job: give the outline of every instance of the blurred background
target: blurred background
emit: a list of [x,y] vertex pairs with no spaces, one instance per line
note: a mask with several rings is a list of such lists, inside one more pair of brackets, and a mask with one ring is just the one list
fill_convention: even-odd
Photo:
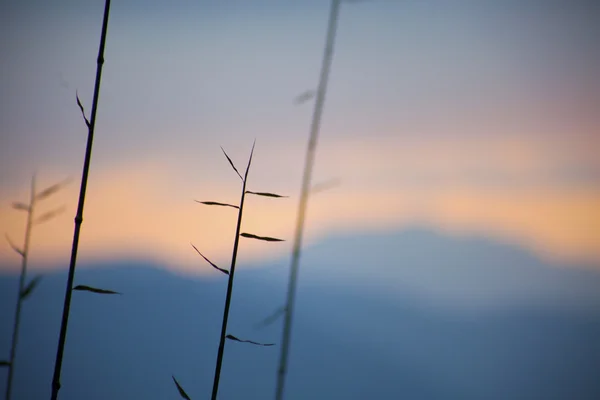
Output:
[[[374,0],[342,3],[313,180],[315,184],[336,179],[340,184],[311,197],[300,273],[297,318],[294,325],[286,399],[380,398],[439,399],[600,399],[600,116],[600,4],[592,1]],[[235,229],[234,210],[202,206],[193,199],[237,203],[241,187],[219,146],[242,168],[256,139],[249,189],[290,195],[286,199],[248,198],[242,230],[287,241],[274,244],[242,239],[229,327],[234,335],[278,344],[267,348],[227,342],[219,398],[271,398],[274,393],[281,321],[259,330],[253,326],[284,303],[289,260],[313,100],[294,105],[295,97],[317,86],[329,10],[329,0],[277,1],[119,0],[112,3],[76,282],[124,292],[123,297],[74,292],[60,399],[179,398],[170,377],[174,373],[192,398],[207,397],[211,387],[227,280],[196,255],[189,242],[222,267],[228,266]],[[20,246],[26,215],[11,208],[12,201],[26,201],[33,172],[42,188],[70,176],[73,181],[39,208],[67,207],[63,214],[33,231],[29,271],[45,276],[24,306],[13,399],[33,399],[49,397],[87,130],[75,100],[76,90],[89,116],[104,1],[3,0],[0,7],[0,226]],[[0,360],[9,353],[20,260],[7,243],[0,250]],[[4,371],[0,371],[0,390],[5,388]]]

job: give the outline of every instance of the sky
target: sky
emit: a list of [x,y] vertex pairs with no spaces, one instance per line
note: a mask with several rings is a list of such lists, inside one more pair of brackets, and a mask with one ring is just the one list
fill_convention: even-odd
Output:
[[[470,2],[376,0],[342,5],[315,169],[314,183],[337,179],[341,184],[311,197],[307,227],[308,244],[337,232],[380,232],[420,225],[452,235],[474,235],[522,246],[548,261],[600,268],[600,92],[599,6],[589,1]],[[313,102],[294,106],[294,97],[317,86],[329,5],[325,0],[294,2],[264,1],[128,1],[112,2],[95,138],[80,247],[80,259],[145,258],[159,261],[169,269],[191,273],[207,272],[190,245],[191,241],[215,262],[227,263],[235,230],[235,211],[199,205],[193,199],[237,203],[242,185],[220,150],[222,145],[240,169],[245,165],[252,143],[257,140],[248,189],[290,195],[285,199],[248,198],[243,231],[287,239],[279,245],[243,241],[244,258],[251,260],[274,258],[289,253]],[[26,201],[33,172],[41,189],[70,176],[71,184],[39,206],[39,213],[64,205],[66,212],[33,230],[31,268],[55,268],[68,263],[87,130],[74,99],[77,92],[89,116],[103,9],[103,1],[4,1],[0,3],[0,176],[0,228],[17,244],[23,239],[24,214],[11,208],[11,201]],[[7,244],[0,246],[0,266],[17,271],[19,260]]]

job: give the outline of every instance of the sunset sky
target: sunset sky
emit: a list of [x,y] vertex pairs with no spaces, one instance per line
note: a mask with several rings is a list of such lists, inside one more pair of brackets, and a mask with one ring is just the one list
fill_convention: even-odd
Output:
[[[549,261],[600,268],[600,49],[597,5],[587,1],[451,1],[375,0],[342,6],[313,183],[339,179],[340,185],[311,197],[306,243],[339,232],[388,231],[421,225],[450,234],[483,236],[523,247]],[[249,198],[242,231],[288,239],[280,245],[243,241],[244,260],[287,256],[292,236],[313,102],[294,106],[293,98],[317,85],[329,5],[328,0],[113,1],[80,250],[80,259],[149,258],[177,271],[210,272],[191,249],[190,240],[216,262],[227,264],[235,228],[235,210],[198,205],[193,199],[237,203],[242,185],[218,147],[222,145],[240,169],[245,165],[254,138],[256,146],[248,189],[290,195],[287,199]],[[0,3],[0,231],[20,244],[24,228],[24,213],[11,209],[11,201],[26,201],[32,173],[37,170],[40,188],[71,176],[70,186],[41,205],[40,212],[65,204],[67,212],[33,231],[32,268],[54,268],[68,263],[87,130],[75,102],[76,89],[89,116],[104,1],[61,0],[52,2],[21,0]],[[18,258],[6,243],[0,246],[0,268],[18,269]]]

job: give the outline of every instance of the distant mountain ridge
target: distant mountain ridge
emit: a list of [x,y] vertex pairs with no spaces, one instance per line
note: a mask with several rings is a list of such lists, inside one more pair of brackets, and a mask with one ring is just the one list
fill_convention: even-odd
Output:
[[[600,309],[597,295],[599,274],[590,270],[550,267],[521,250],[479,239],[456,239],[417,229],[389,234],[331,238],[307,249],[302,259],[287,399],[362,399],[369,398],[448,399],[600,399],[600,383],[596,377],[600,366]],[[147,262],[128,262],[78,270],[75,282],[121,291],[123,296],[106,296],[75,292],[62,380],[61,399],[178,399],[170,374],[174,374],[193,399],[207,398],[211,386],[227,277],[180,277]],[[66,272],[46,275],[34,295],[25,303],[15,385],[15,399],[41,399],[49,396]],[[243,338],[279,343],[281,321],[258,331],[253,325],[283,303],[288,267],[284,260],[260,268],[243,269],[243,251],[232,303],[229,332]],[[220,398],[272,398],[279,346],[265,348],[228,341],[224,361]],[[0,276],[0,355],[8,354],[16,280],[14,276]],[[0,370],[0,390],[5,385]]]

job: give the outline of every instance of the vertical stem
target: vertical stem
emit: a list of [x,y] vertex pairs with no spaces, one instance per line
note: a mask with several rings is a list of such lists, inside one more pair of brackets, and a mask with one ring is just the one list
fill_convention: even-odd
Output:
[[27,213],[27,218],[23,250],[21,272],[19,281],[15,317],[13,328],[12,341],[9,363],[9,367],[5,399],[10,400],[11,395],[15,361],[19,330],[22,301],[22,294],[26,277],[29,247],[35,202],[36,193],[35,188],[35,175],[33,175],[31,183],[31,188],[29,205],[29,209]]
[[329,74],[333,56],[334,42],[340,5],[340,0],[332,0],[331,5],[326,40],[320,76],[319,86],[317,91],[306,156],[294,239],[284,319],[284,325],[282,335],[282,347],[280,356],[275,400],[282,400],[284,391],[285,379],[287,368],[296,289],[305,218],[317,142]]
[[238,215],[236,233],[230,270],[224,311],[219,345],[215,371],[211,400],[216,400],[217,396],[223,357],[227,326],[232,293],[236,261],[240,235],[243,207],[245,196],[245,191],[246,183],[244,180]]
[[63,311],[56,358],[52,383],[52,391],[51,400],[57,400],[60,387],[60,378],[69,317],[72,289],[76,264],[77,254],[81,227],[83,220],[83,212],[88,178],[91,156],[98,100],[100,88],[102,69],[104,62],[104,53],[108,24],[110,5],[110,0],[106,0],[105,4],[101,36],[97,61],[97,67],[93,99],[90,122],[88,126],[88,136],[85,156],[77,211],[75,219],[75,223],[73,241],[64,301]]
[[233,283],[236,263],[240,234],[243,213],[243,209],[246,191],[246,186],[248,174],[252,157],[252,152],[250,158],[243,181],[241,198],[239,207],[235,239],[230,270],[224,311],[220,339],[214,377],[214,379],[211,400],[216,400],[217,398],[223,356],[226,337],[227,324],[233,287]]

